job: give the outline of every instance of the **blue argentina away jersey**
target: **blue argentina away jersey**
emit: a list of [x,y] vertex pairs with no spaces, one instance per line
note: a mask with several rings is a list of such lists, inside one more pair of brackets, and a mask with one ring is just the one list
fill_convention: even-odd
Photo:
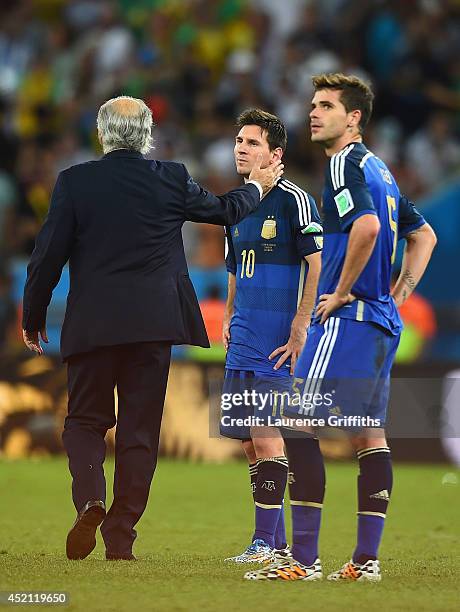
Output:
[[378,216],[381,226],[374,250],[366,266],[350,292],[358,298],[354,302],[337,310],[333,316],[376,323],[396,335],[403,329],[400,317],[390,293],[391,271],[398,240],[425,223],[424,219],[409,200],[400,194],[397,184],[385,164],[361,143],[355,143],[347,146],[332,157],[326,171],[325,188],[323,194],[323,211],[324,246],[322,257],[322,271],[319,283],[318,295],[335,292],[344,263],[350,229],[354,221],[364,214],[374,214]]
[[[267,359],[273,350],[286,343],[290,334],[290,327],[302,295],[308,267],[304,257],[322,249],[322,230],[319,216],[314,199],[304,191],[286,179],[282,179],[263,199],[258,209],[238,224],[227,229],[227,253],[226,260],[227,270],[236,276],[236,293],[234,303],[234,312],[230,327],[230,342],[226,364],[226,368],[254,371],[273,375],[273,364]],[[279,372],[284,375],[290,373],[286,365]]]

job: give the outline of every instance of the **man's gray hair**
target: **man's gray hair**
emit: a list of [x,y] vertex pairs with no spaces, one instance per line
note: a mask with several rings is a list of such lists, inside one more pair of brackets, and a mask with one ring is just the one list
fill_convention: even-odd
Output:
[[153,146],[152,130],[153,126],[153,119],[151,111],[143,101],[129,96],[120,96],[109,100],[100,107],[97,118],[97,125],[99,136],[104,153],[117,149],[131,149],[146,155]]

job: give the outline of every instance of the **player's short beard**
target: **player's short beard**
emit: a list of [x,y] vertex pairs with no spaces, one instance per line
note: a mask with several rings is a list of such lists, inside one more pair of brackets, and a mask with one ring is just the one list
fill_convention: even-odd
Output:
[[313,144],[319,145],[320,146],[324,149],[328,149],[332,147],[336,139],[328,139],[314,140],[312,139]]
[[249,176],[252,169],[245,171],[239,171],[237,165],[235,165],[236,170],[237,174],[245,180],[247,180]]
[[340,133],[334,136],[328,137],[326,137],[320,140],[312,140],[313,143],[318,145],[322,147],[323,149],[327,150],[335,146],[336,141],[343,137],[344,133],[345,135],[345,130],[343,133]]

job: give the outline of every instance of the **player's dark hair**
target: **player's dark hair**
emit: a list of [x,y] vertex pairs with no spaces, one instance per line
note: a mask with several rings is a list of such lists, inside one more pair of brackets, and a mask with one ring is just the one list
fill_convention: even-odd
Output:
[[315,91],[326,89],[338,90],[341,91],[340,99],[348,113],[357,110],[361,110],[361,118],[358,127],[361,134],[366,127],[372,114],[374,95],[369,84],[358,77],[353,75],[348,76],[341,73],[331,73],[313,76],[312,80]]
[[260,109],[246,109],[237,117],[236,126],[241,129],[244,125],[257,125],[264,131],[267,133],[267,140],[270,150],[271,151],[279,147],[284,150],[286,149],[287,141],[287,132],[285,126],[278,117]]

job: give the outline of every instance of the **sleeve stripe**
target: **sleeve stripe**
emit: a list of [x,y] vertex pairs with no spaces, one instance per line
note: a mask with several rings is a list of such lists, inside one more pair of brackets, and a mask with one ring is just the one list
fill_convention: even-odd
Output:
[[366,163],[368,159],[375,156],[372,152],[368,151],[364,156],[361,161],[359,165],[360,168],[363,168]]
[[290,182],[284,179],[278,183],[278,186],[285,191],[291,193],[295,198],[298,206],[299,222],[301,227],[305,227],[310,223],[311,219],[311,211],[308,196],[305,192],[294,184]]
[[290,193],[293,194],[296,200],[298,208],[299,222],[300,226],[303,227],[306,225],[303,218],[303,210],[299,194],[288,187],[283,183],[281,181],[278,185],[278,186],[285,191]]
[[298,286],[297,303],[297,309],[298,309],[302,299],[303,295],[305,279],[306,265],[305,257],[304,259],[303,257],[301,263],[300,267],[299,280]]
[[330,162],[330,169],[331,177],[333,185],[333,190],[335,191],[339,188],[337,187],[338,179],[338,175],[336,174],[336,170],[338,158],[345,151],[342,151],[332,156]]
[[338,153],[332,156],[330,162],[330,168],[332,183],[335,191],[341,187],[345,186],[345,159],[348,154],[353,148],[355,144],[350,144],[350,145]]
[[308,225],[311,221],[311,208],[309,198],[307,193],[289,180],[285,179],[285,183],[293,189],[298,191],[300,194],[302,203],[305,222],[305,225]]
[[337,190],[335,172],[335,165],[336,155],[333,155],[330,160],[330,172],[333,188],[334,192],[335,191]]
[[340,160],[339,181],[339,188],[345,186],[345,159],[348,154],[352,149],[355,145],[350,145],[345,151],[343,155],[341,156]]
[[227,259],[229,252],[230,248],[229,239],[229,235],[231,235],[231,226],[224,226],[224,239],[225,237],[224,244],[224,258]]

